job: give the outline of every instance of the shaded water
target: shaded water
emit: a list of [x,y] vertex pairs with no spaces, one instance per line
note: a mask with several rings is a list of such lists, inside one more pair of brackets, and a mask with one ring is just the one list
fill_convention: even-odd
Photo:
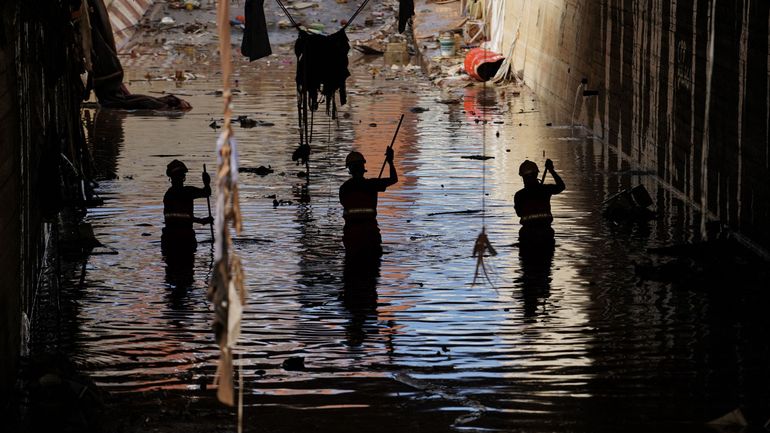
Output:
[[[461,90],[463,104],[438,104],[441,93],[420,76],[371,77],[366,66],[357,67],[349,81],[350,105],[343,108],[337,125],[318,115],[306,199],[299,192],[305,183],[289,158],[298,141],[291,60],[274,60],[271,66],[258,62],[238,68],[241,91],[234,111],[275,125],[235,130],[243,167],[271,166],[276,172],[265,177],[245,173],[239,176],[244,230],[234,243],[246,266],[249,295],[238,352],[243,360],[248,406],[357,411],[369,406],[408,407],[449,416],[446,425],[436,422],[430,430],[456,428],[595,431],[698,430],[703,422],[741,405],[768,408],[768,341],[761,334],[768,324],[755,292],[737,287],[717,291],[638,281],[632,265],[643,258],[647,248],[694,240],[699,218],[649,176],[631,173],[605,145],[588,137],[572,139],[569,119],[558,118],[526,93],[472,87]],[[211,261],[208,227],[197,228],[198,246],[188,288],[168,278],[161,253],[162,197],[169,183],[163,171],[170,160],[178,157],[190,167],[187,183],[199,186],[201,166],[215,167],[215,131],[207,125],[221,113],[221,98],[208,94],[221,86],[212,71],[178,89],[168,82],[133,82],[132,92],[182,91],[195,108],[185,115],[151,115],[104,110],[91,112],[90,142],[101,176],[99,192],[108,202],[87,215],[99,240],[120,254],[89,256],[83,277],[77,274],[68,289],[76,299],[79,324],[73,343],[74,359],[110,391],[129,392],[160,388],[197,388],[200,376],[210,383],[218,353],[211,330],[212,309],[205,297]],[[347,178],[343,158],[352,149],[364,152],[370,177],[376,175],[400,113],[407,113],[395,147],[399,183],[380,195],[379,216],[385,252],[376,280],[354,280],[344,270],[338,186]],[[568,189],[552,199],[558,248],[551,263],[522,263],[515,245],[519,228],[511,197],[522,186],[516,170],[525,157],[542,164],[544,157],[552,158]],[[665,215],[649,224],[623,226],[607,223],[598,212],[607,195],[643,182]],[[495,285],[471,285],[476,261],[469,256],[483,223],[499,255],[487,259]],[[356,300],[342,290],[347,283],[376,289],[376,300]],[[285,359],[304,356],[306,371],[286,371],[281,366]],[[486,214],[430,214],[481,209],[483,179],[486,187]],[[490,160],[483,162],[460,157],[482,154],[484,141]],[[196,215],[206,216],[205,201],[197,201]],[[293,203],[274,208],[272,195]],[[416,114],[408,110],[419,106],[430,110]]]

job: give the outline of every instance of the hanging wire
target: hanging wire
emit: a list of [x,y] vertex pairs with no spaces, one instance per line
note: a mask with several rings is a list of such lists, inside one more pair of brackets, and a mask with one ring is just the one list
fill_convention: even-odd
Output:
[[364,8],[370,0],[364,0],[363,2],[351,17],[343,27],[342,30],[345,30],[353,21]]
[[291,15],[286,7],[281,1],[282,0],[276,0],[276,2],[282,10],[289,20],[294,27],[299,29],[299,26]]
[[[276,2],[293,26],[299,30],[300,26],[295,20],[281,0],[276,0]],[[366,6],[370,0],[364,0],[347,22],[342,28],[343,31],[349,26]]]
[[[491,256],[497,255],[496,251],[489,240],[486,231],[485,219],[486,209],[486,131],[487,126],[486,111],[482,106],[481,101],[477,93],[476,98],[477,112],[481,109],[482,131],[482,226],[482,230],[475,242],[472,256],[477,258],[476,267],[472,284],[475,285],[480,272],[493,288],[494,285],[489,276],[490,271],[487,267],[484,261],[484,255],[486,251]],[[482,85],[482,97],[486,97],[486,79]],[[486,63],[487,55],[487,51],[483,48],[483,64]]]

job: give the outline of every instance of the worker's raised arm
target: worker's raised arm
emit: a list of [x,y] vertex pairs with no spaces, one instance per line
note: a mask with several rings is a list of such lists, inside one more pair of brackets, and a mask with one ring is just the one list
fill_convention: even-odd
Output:
[[389,166],[389,178],[385,179],[387,186],[393,185],[398,182],[398,177],[397,172],[395,166],[393,162],[394,154],[392,147],[388,147],[386,150],[386,161]]
[[545,169],[550,172],[552,176],[555,181],[555,185],[549,185],[552,194],[557,194],[565,190],[566,187],[564,182],[560,176],[556,172],[554,168],[553,163],[550,159],[547,159],[545,165]]
[[191,187],[193,192],[193,198],[203,198],[211,196],[211,190],[210,183],[211,179],[208,173],[204,171],[202,174],[202,180],[204,184],[204,188]]

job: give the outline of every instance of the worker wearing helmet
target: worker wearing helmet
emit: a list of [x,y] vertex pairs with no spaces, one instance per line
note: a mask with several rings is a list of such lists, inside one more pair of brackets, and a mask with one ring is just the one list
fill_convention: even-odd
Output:
[[388,147],[386,153],[386,161],[389,166],[389,178],[368,179],[364,177],[366,160],[360,152],[350,152],[346,159],[346,165],[352,177],[341,186],[339,191],[340,201],[344,209],[343,216],[345,223],[343,231],[343,242],[348,257],[365,257],[378,256],[382,254],[380,230],[376,221],[378,192],[384,192],[388,186],[395,184],[398,180],[397,173],[393,163],[394,154],[392,148]]
[[194,216],[193,207],[194,199],[211,196],[210,177],[205,171],[202,175],[204,187],[185,186],[184,183],[188,169],[184,163],[178,160],[173,160],[167,167],[166,174],[170,179],[172,185],[164,195],[164,220],[165,224],[162,235],[162,248],[164,253],[195,250],[197,244],[193,227],[193,223],[206,224],[212,224],[212,217],[198,218]]
[[518,191],[514,197],[514,206],[516,213],[520,218],[521,228],[519,233],[520,245],[525,246],[533,246],[554,247],[554,232],[551,226],[553,219],[550,202],[551,196],[562,192],[565,188],[564,182],[554,169],[553,162],[548,158],[545,163],[545,170],[551,174],[556,184],[544,184],[538,178],[539,170],[536,163],[526,160],[520,165],[519,174],[523,178],[524,188]]

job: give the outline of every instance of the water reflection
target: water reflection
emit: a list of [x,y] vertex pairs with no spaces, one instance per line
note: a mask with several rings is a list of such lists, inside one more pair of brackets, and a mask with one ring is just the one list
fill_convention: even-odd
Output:
[[122,110],[102,109],[84,110],[84,122],[88,137],[88,143],[94,162],[94,167],[96,171],[96,180],[113,179],[117,176],[117,162],[121,149],[124,144],[124,125],[128,112]]
[[[642,431],[661,415],[660,403],[685,409],[678,415],[666,411],[667,419],[703,420],[704,410],[767,397],[767,391],[740,383],[767,383],[768,340],[759,335],[768,325],[760,294],[732,300],[695,288],[642,283],[633,275],[633,264],[648,248],[691,239],[691,225],[698,220],[676,197],[659,189],[653,179],[635,173],[606,146],[586,137],[571,137],[567,118],[561,126],[527,96],[471,87],[456,91],[469,105],[435,103],[441,92],[414,79],[375,80],[357,71],[351,79],[351,97],[337,124],[319,121],[310,162],[310,182],[296,176],[301,169],[289,159],[296,142],[295,117],[280,115],[296,110],[291,76],[272,73],[264,63],[238,69],[244,94],[238,95],[235,111],[273,122],[274,127],[236,128],[243,166],[271,165],[275,172],[264,177],[244,173],[239,179],[245,231],[234,245],[245,262],[249,295],[240,343],[247,383],[258,389],[255,406],[321,408],[340,403],[336,389],[352,390],[346,404],[374,404],[378,399],[393,398],[405,406],[430,399],[445,413],[458,410],[451,396],[464,395],[493,408],[468,426],[480,429],[547,431],[559,430],[596,431],[613,422],[614,430]],[[218,352],[210,332],[211,313],[205,295],[210,256],[204,243],[193,256],[177,262],[160,256],[161,196],[168,184],[161,171],[172,155],[182,155],[190,167],[214,166],[216,132],[207,126],[222,100],[208,95],[220,82],[201,79],[183,84],[195,109],[180,119],[121,112],[104,117],[115,125],[96,129],[102,143],[91,142],[98,165],[108,167],[99,192],[111,198],[104,207],[90,211],[89,218],[100,241],[120,251],[120,256],[90,256],[82,286],[73,291],[80,307],[76,358],[99,383],[112,390],[184,387],[186,372],[212,369]],[[345,262],[341,240],[343,221],[337,190],[347,177],[343,160],[350,150],[359,150],[378,168],[401,112],[407,112],[395,149],[400,182],[379,197],[378,216],[386,253],[380,261],[363,265]],[[570,189],[552,199],[557,250],[533,257],[513,245],[520,227],[513,208],[513,195],[522,185],[516,169],[525,158],[540,162],[544,151],[557,165]],[[601,218],[601,202],[611,194],[642,182],[665,209],[665,217],[640,225],[615,225]],[[475,264],[469,255],[482,223],[479,214],[430,214],[481,208],[483,173],[486,177],[486,226],[499,255],[493,260],[500,280],[497,288],[470,285]],[[418,377],[426,388],[401,394],[372,384],[373,376],[388,382],[393,375]],[[304,355],[308,371],[286,371],[281,368],[284,359]],[[461,157],[482,154],[483,136],[490,159],[484,163]],[[273,207],[273,196],[293,202]],[[487,125],[475,121],[480,112],[488,117]],[[206,214],[205,204],[198,203],[197,215]],[[410,112],[419,105],[430,111]]]
[[514,280],[516,287],[520,288],[519,298],[523,305],[523,314],[526,319],[533,320],[539,314],[547,314],[547,301],[550,295],[552,277],[551,273],[554,251],[553,246],[545,246],[541,248],[531,248],[519,247],[520,276]]
[[[367,333],[365,329],[372,329],[372,324],[377,322],[377,284],[380,277],[380,269],[381,261],[379,257],[366,257],[362,258],[346,257],[343,275],[343,290],[342,297],[344,306],[351,316],[345,327],[346,344],[353,347],[361,346],[366,338]],[[372,332],[377,332],[375,327]]]

